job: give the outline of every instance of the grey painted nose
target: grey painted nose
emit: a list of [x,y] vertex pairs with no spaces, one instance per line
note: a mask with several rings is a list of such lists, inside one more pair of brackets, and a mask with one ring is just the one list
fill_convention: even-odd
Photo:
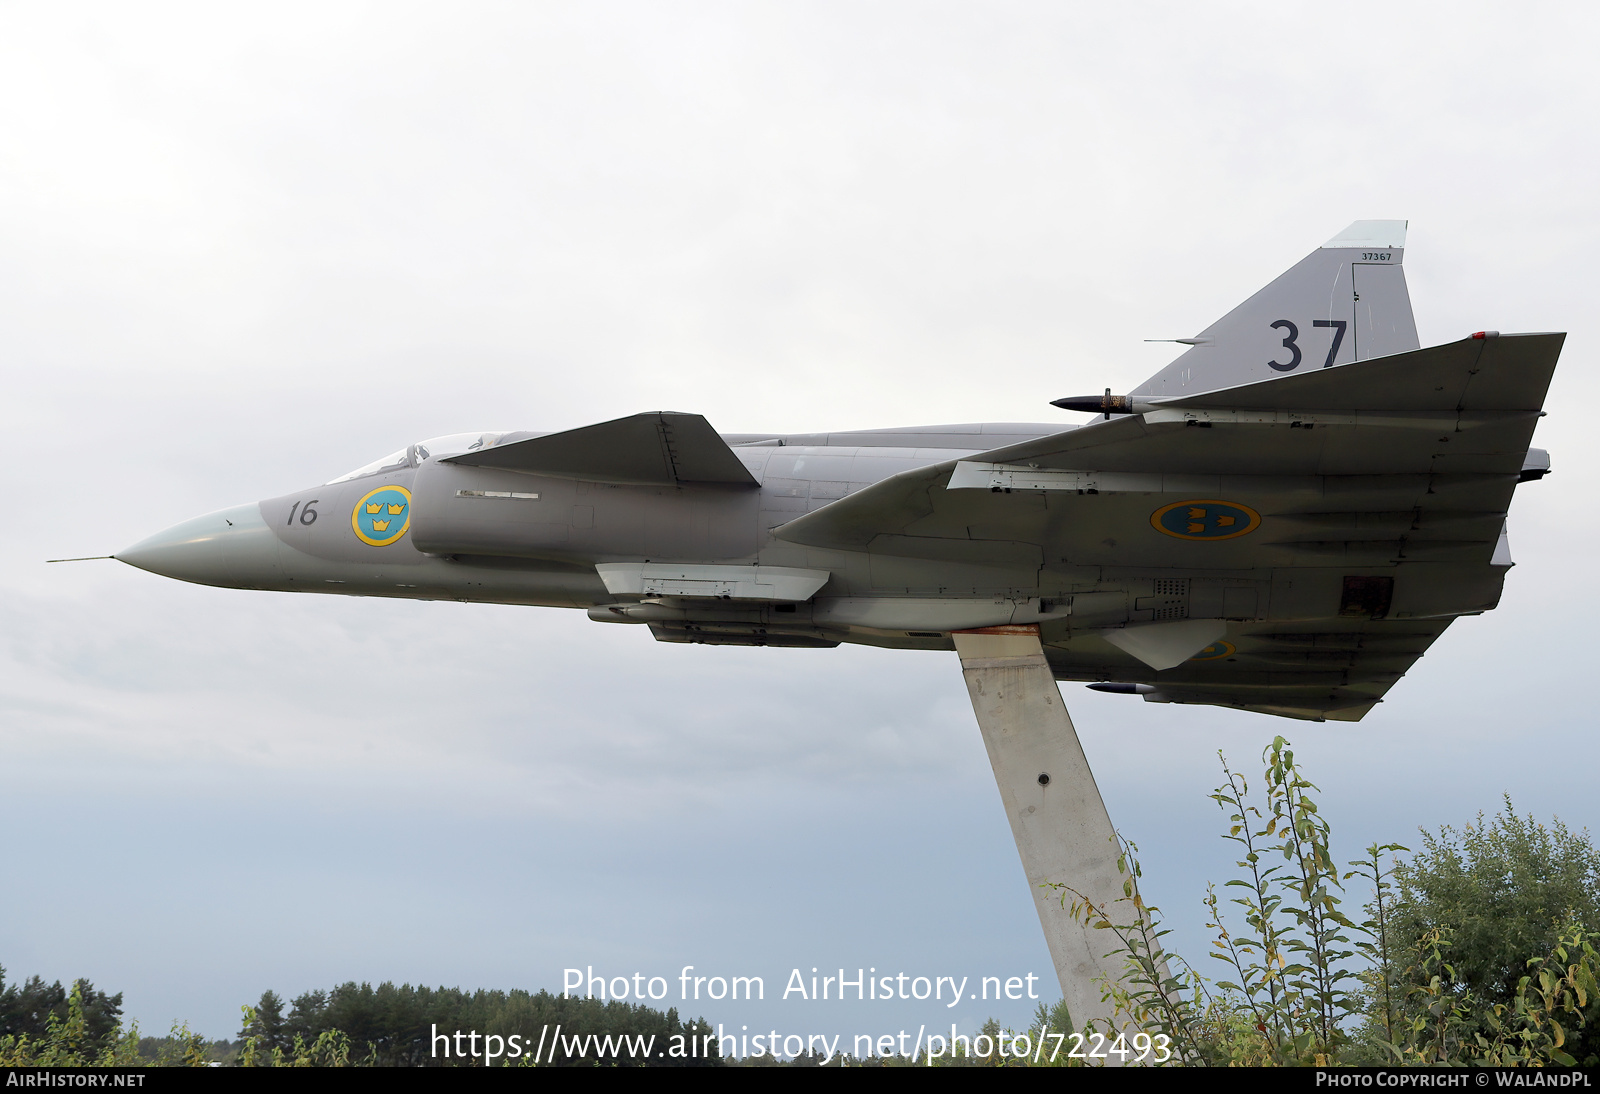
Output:
[[204,515],[175,525],[117,553],[112,557],[138,568],[170,578],[215,586],[249,588],[272,587],[281,584],[282,576],[278,553],[279,541],[261,517],[258,505],[252,503]]

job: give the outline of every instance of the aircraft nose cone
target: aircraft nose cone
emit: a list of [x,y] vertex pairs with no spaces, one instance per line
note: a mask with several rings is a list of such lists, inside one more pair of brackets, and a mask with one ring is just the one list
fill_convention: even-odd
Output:
[[117,552],[113,557],[137,568],[179,580],[225,587],[251,587],[274,586],[281,582],[277,538],[262,518],[255,503],[214,512],[178,524]]

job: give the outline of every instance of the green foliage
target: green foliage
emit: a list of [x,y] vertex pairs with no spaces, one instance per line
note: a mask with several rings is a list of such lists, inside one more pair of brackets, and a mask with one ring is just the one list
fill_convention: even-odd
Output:
[[291,1045],[292,1041],[283,1012],[283,1000],[274,992],[270,990],[263,993],[255,1008],[246,1008],[247,1018],[240,1035],[251,1047],[253,1051],[264,1054],[270,1058],[273,1053],[287,1050]]
[[[1174,1063],[1206,1064],[1215,1062],[1203,1032],[1211,1018],[1215,1002],[1206,982],[1180,958],[1163,952],[1161,940],[1171,931],[1161,926],[1161,909],[1145,903],[1137,885],[1142,873],[1135,844],[1122,842],[1117,867],[1124,877],[1124,895],[1117,903],[1127,907],[1115,909],[1098,905],[1070,886],[1051,884],[1061,891],[1061,902],[1080,923],[1093,929],[1107,930],[1119,947],[1106,957],[1121,960],[1125,967],[1121,980],[1104,980],[1105,1000],[1112,1002],[1115,1015],[1131,1020],[1134,1029],[1168,1037]],[[1080,1028],[1075,1023],[1069,1027],[1087,1035],[1098,1032],[1114,1039],[1118,1030],[1096,1028],[1089,1022]],[[1170,970],[1173,961],[1179,966],[1177,975]]]
[[[286,1044],[265,1048],[266,1034],[257,1033],[244,1037],[242,1050],[236,1063],[243,1067],[347,1067],[356,1064],[376,1065],[376,1056],[370,1053],[365,1060],[352,1061],[350,1039],[339,1030],[325,1030],[309,1043],[303,1035],[297,1034]],[[245,1029],[261,1028],[260,1016],[254,1008],[244,1007]]]
[[[1174,1063],[1249,1066],[1325,1063],[1335,1056],[1348,1038],[1346,1025],[1361,1007],[1360,983],[1349,962],[1356,952],[1350,934],[1362,930],[1342,912],[1342,878],[1331,852],[1329,827],[1311,794],[1317,788],[1298,771],[1290,743],[1278,736],[1264,753],[1263,802],[1252,800],[1246,780],[1223,762],[1224,783],[1210,795],[1228,815],[1227,839],[1238,847],[1240,876],[1224,886],[1240,891],[1225,901],[1212,889],[1207,894],[1208,926],[1214,933],[1211,956],[1227,964],[1230,978],[1213,983],[1180,958],[1163,953],[1160,909],[1145,904],[1137,888],[1141,872],[1133,845],[1125,845],[1119,865],[1125,875],[1123,909],[1101,908],[1071,890],[1071,911],[1084,923],[1113,933],[1125,971],[1120,983],[1107,980],[1105,998],[1113,1004],[1119,1025],[1170,1039]],[[1241,928],[1231,925],[1229,915],[1243,919]]]
[[110,1046],[120,1034],[122,995],[110,996],[98,990],[87,980],[76,980],[70,989],[64,988],[60,981],[48,985],[38,976],[30,977],[24,984],[5,986],[5,968],[0,965],[0,1036],[25,1037],[36,1041],[46,1036],[52,1018],[63,1023],[69,1018],[69,998],[74,992],[79,996],[86,1045],[89,1051],[100,1051]]
[[[1212,957],[1226,964],[1229,978],[1211,982],[1177,956],[1163,953],[1160,909],[1145,904],[1138,890],[1139,867],[1132,844],[1123,844],[1124,896],[1111,907],[1098,906],[1070,888],[1059,886],[1078,920],[1115,938],[1123,976],[1101,982],[1115,1015],[1109,1034],[1141,1032],[1170,1039],[1174,1064],[1257,1066],[1368,1064],[1535,1066],[1578,1063],[1600,1030],[1600,958],[1597,922],[1585,918],[1596,903],[1597,857],[1586,838],[1517,818],[1511,808],[1492,826],[1425,837],[1426,851],[1389,871],[1385,857],[1407,848],[1375,844],[1343,874],[1334,863],[1329,828],[1286,740],[1278,736],[1263,754],[1262,801],[1223,760],[1224,783],[1211,796],[1229,817],[1225,838],[1238,846],[1240,875],[1223,887],[1240,891],[1225,902],[1208,887]],[[1345,915],[1343,882],[1357,876],[1372,885],[1366,920],[1358,924]]]
[[[0,992],[1,1016],[10,1026],[0,1037],[0,1067],[41,1066],[67,1067],[232,1066],[333,1067],[358,1066],[484,1066],[484,1057],[436,1057],[432,1055],[434,1025],[447,1037],[458,1030],[501,1035],[521,1034],[530,1051],[544,1026],[561,1026],[564,1039],[582,1039],[590,1050],[571,1059],[558,1059],[555,1066],[636,1065],[661,1066],[717,1066],[715,1038],[711,1038],[710,1057],[646,1059],[595,1056],[599,1045],[590,1035],[655,1035],[657,1046],[666,1046],[673,1036],[704,1037],[712,1033],[703,1019],[682,1023],[675,1012],[591,999],[563,999],[547,993],[477,991],[346,984],[327,992],[308,992],[296,999],[285,1017],[281,998],[267,991],[256,1008],[246,1008],[241,1043],[210,1042],[179,1024],[164,1038],[142,1037],[136,1025],[124,1031],[120,1022],[121,996],[109,997],[80,980],[56,1004],[52,989],[36,978]],[[526,1058],[497,1060],[501,1065],[530,1062]]]
[[[249,1066],[483,1066],[484,1059],[436,1051],[435,1033],[448,1038],[457,1031],[509,1038],[516,1034],[530,1054],[544,1031],[552,1037],[558,1026],[564,1039],[580,1038],[589,1046],[581,1055],[559,1057],[553,1066],[592,1066],[598,1062],[623,1066],[716,1066],[719,1062],[713,1037],[710,1058],[637,1058],[623,1051],[617,1056],[598,1057],[591,1036],[654,1036],[658,1047],[666,1047],[673,1037],[705,1037],[713,1031],[703,1019],[683,1022],[674,1008],[664,1013],[646,1006],[588,998],[564,998],[545,991],[474,991],[383,983],[377,986],[350,982],[328,991],[309,991],[293,999],[287,1016],[282,1016],[282,1000],[269,990],[255,1008],[245,1008],[244,1047],[240,1062]],[[507,1066],[529,1061],[527,1055],[496,1061]]]
[[96,1000],[104,1000],[85,981],[75,982],[64,1002],[63,1014],[52,1009],[45,1013],[43,1030],[33,1034],[22,1032],[0,1036],[0,1067],[71,1067],[204,1066],[203,1042],[184,1027],[174,1027],[173,1038],[184,1046],[183,1053],[173,1058],[151,1060],[140,1053],[140,1035],[135,1024],[124,1034],[119,1022],[109,1030],[96,1021]]
[[[1382,1045],[1396,1042],[1397,1000],[1404,1000],[1404,992],[1397,992],[1388,971],[1393,967],[1390,949],[1395,898],[1391,870],[1387,869],[1385,856],[1409,850],[1400,844],[1375,845],[1368,846],[1365,859],[1349,863],[1354,868],[1345,878],[1361,877],[1370,883],[1372,898],[1367,907],[1369,918],[1361,924],[1357,948],[1369,964],[1362,977],[1367,987],[1366,1003],[1367,1021],[1364,1041],[1369,1045]],[[1349,1062],[1387,1062],[1387,1054],[1380,1051],[1371,1061],[1353,1059]],[[1361,1056],[1358,1048],[1354,1056]]]
[[1346,1038],[1344,1024],[1359,1008],[1356,977],[1348,962],[1355,955],[1348,932],[1359,928],[1340,910],[1342,882],[1330,850],[1330,829],[1309,792],[1317,788],[1299,773],[1288,741],[1277,736],[1265,754],[1265,812],[1249,801],[1247,783],[1223,762],[1226,783],[1211,795],[1230,817],[1227,839],[1238,845],[1244,856],[1236,863],[1247,875],[1226,883],[1244,893],[1228,902],[1242,909],[1247,930],[1235,936],[1227,928],[1221,904],[1213,891],[1207,898],[1218,957],[1233,966],[1238,981],[1220,981],[1217,987],[1237,993],[1250,1013],[1268,1059],[1274,1063],[1312,1063],[1335,1055]]
[[1453,946],[1448,930],[1432,929],[1416,945],[1418,963],[1405,971],[1418,982],[1408,989],[1409,1003],[1402,1008],[1395,1039],[1382,1045],[1391,1052],[1390,1062],[1428,1066],[1574,1066],[1582,1061],[1573,1054],[1572,1032],[1585,1026],[1585,1010],[1592,1008],[1597,993],[1600,956],[1593,943],[1596,937],[1571,922],[1561,927],[1548,954],[1527,960],[1508,1002],[1487,1004],[1459,986],[1460,972],[1448,959]]
[[[1585,833],[1572,833],[1557,820],[1547,827],[1530,817],[1518,816],[1508,796],[1502,813],[1459,830],[1445,825],[1436,833],[1423,832],[1423,850],[1395,866],[1396,901],[1385,928],[1384,943],[1401,956],[1391,991],[1436,990],[1439,1002],[1462,1012],[1458,1021],[1464,1036],[1494,1039],[1496,1022],[1516,1013],[1530,958],[1547,962],[1563,945],[1574,946],[1574,931],[1589,939],[1600,936],[1600,853]],[[1600,1001],[1590,998],[1567,1051],[1578,1060],[1600,1063]],[[1448,962],[1430,962],[1430,947],[1436,943],[1448,946]]]
[[[1580,1061],[1572,1050],[1579,1046],[1569,1040],[1568,1027],[1585,1027],[1593,1044],[1596,1000],[1600,995],[1600,954],[1593,943],[1599,936],[1570,921],[1560,927],[1556,941],[1547,957],[1527,961],[1528,972],[1519,978],[1516,990],[1509,1003],[1494,1003],[1485,1019],[1488,1034],[1474,1033],[1474,1056],[1487,1064],[1506,1065],[1547,1059],[1571,1067]],[[1591,1066],[1596,1062],[1592,1054],[1581,1062]]]
[[161,1037],[141,1036],[138,1041],[138,1053],[151,1066],[186,1066],[183,1062],[197,1051],[204,1066],[232,1066],[237,1060],[242,1044],[223,1040],[208,1041],[188,1030],[186,1025],[176,1025],[170,1034]]

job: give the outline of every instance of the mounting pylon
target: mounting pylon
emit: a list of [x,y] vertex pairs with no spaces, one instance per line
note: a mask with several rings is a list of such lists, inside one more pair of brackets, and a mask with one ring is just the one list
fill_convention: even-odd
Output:
[[1112,824],[1042,648],[1036,625],[996,627],[953,634],[969,693],[1073,1025],[1081,1031],[1091,1020],[1102,1028],[1119,1025],[1097,979],[1121,980],[1121,955],[1102,956],[1119,948],[1113,932],[1081,926],[1062,904],[1063,890],[1048,887],[1048,883],[1065,884],[1111,913],[1114,922],[1132,921],[1133,906],[1123,902],[1125,874],[1118,868],[1120,850]]

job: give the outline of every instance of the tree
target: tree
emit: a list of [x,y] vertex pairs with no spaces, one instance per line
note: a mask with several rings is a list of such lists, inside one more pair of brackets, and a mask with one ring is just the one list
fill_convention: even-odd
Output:
[[73,990],[79,994],[86,1035],[90,1046],[95,1049],[105,1048],[115,1042],[120,1032],[122,993],[112,996],[97,990],[86,980],[75,981],[70,991],[59,981],[47,985],[39,976],[33,976],[20,985],[5,986],[4,968],[0,965],[0,1036],[23,1036],[36,1040],[46,1036],[52,1015],[60,1023],[69,1018],[69,1000]]
[[[268,1066],[280,1058],[271,1049],[279,1047],[285,1063],[303,1060],[320,1066],[336,1058],[370,1066],[483,1066],[483,1056],[461,1055],[463,1048],[448,1039],[457,1031],[497,1036],[508,1042],[516,1034],[522,1046],[516,1055],[504,1054],[499,1064],[530,1063],[538,1045],[546,1066],[707,1066],[720,1065],[719,1043],[704,1018],[682,1021],[674,1008],[663,1013],[648,1006],[615,1000],[558,997],[547,992],[467,990],[453,988],[347,982],[328,990],[309,991],[293,998],[288,1015],[277,1023],[281,1045],[269,1045],[269,1002],[281,1013],[282,1000],[269,991],[256,1008],[245,1008],[245,1056],[253,1066]],[[650,1036],[664,1052],[657,1056],[636,1056],[615,1045],[609,1050],[597,1043],[607,1037]],[[676,1056],[669,1050],[674,1040],[701,1046],[693,1056]],[[552,1037],[559,1031],[564,1047],[558,1053]]]
[[257,1045],[269,1060],[274,1050],[285,1050],[290,1047],[291,1039],[287,1032],[287,1024],[283,1014],[283,1000],[274,992],[269,990],[264,993],[241,1032],[241,1039],[259,1038]]
[[[1410,959],[1398,961],[1403,990],[1416,989],[1426,966],[1427,939],[1447,938],[1448,987],[1455,996],[1474,1000],[1464,1020],[1467,1031],[1481,1029],[1494,1005],[1511,1005],[1530,960],[1553,952],[1564,929],[1577,928],[1592,936],[1600,935],[1600,853],[1586,832],[1572,833],[1557,819],[1547,827],[1528,816],[1518,816],[1508,795],[1503,812],[1458,830],[1445,825],[1436,833],[1422,831],[1423,850],[1395,866],[1396,901],[1388,922],[1390,946]],[[1579,1061],[1600,1056],[1600,1000],[1590,1000],[1568,1051]]]

